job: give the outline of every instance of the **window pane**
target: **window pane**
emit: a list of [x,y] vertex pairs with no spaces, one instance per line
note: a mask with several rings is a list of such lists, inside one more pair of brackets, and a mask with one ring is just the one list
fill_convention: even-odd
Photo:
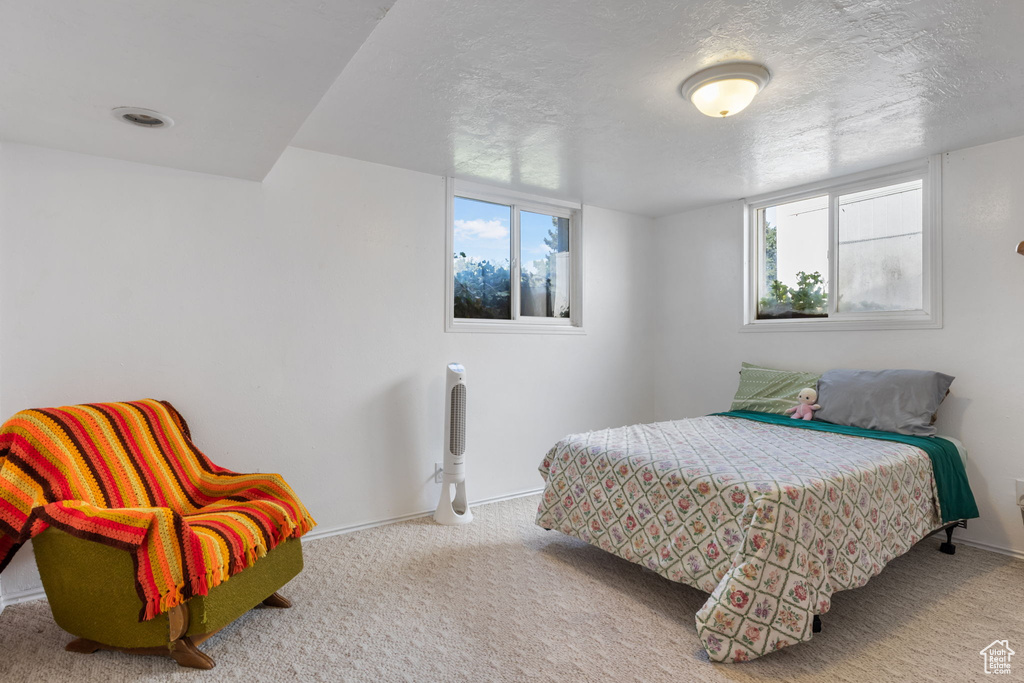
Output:
[[843,312],[880,311],[910,311],[923,309],[923,190],[921,180],[839,196],[837,310]]
[[511,206],[463,198],[455,196],[453,209],[454,281],[454,317],[461,318],[510,319],[511,276],[510,271],[511,245]]
[[569,318],[569,219],[525,211],[520,211],[521,315],[525,316]]
[[757,216],[762,234],[762,248],[758,296],[757,319],[827,317],[828,241],[828,195],[765,208],[758,211]]

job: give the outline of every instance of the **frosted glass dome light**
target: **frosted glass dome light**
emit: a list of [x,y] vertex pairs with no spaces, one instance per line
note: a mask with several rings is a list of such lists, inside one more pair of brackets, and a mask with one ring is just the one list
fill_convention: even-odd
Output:
[[696,73],[685,80],[681,86],[681,94],[691,101],[697,109],[706,115],[714,117],[724,117],[733,115],[745,109],[770,79],[770,73],[762,66],[751,63],[728,63],[714,66]]

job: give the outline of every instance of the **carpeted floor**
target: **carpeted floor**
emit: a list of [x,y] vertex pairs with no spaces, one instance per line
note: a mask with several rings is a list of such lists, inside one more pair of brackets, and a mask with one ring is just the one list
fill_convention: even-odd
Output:
[[257,608],[202,646],[218,663],[210,673],[181,669],[169,659],[102,652],[87,656],[62,650],[69,637],[53,623],[45,600],[10,606],[0,616],[0,681],[273,681],[669,681],[962,681],[985,678],[979,651],[995,639],[1006,639],[1021,653],[1009,680],[1024,678],[1024,562],[959,544],[955,557],[938,553],[938,536],[924,541],[863,588],[838,594],[815,640],[740,666],[708,664],[695,634],[694,614],[707,596],[555,532],[546,532],[533,525],[537,496],[475,507],[476,520],[468,527],[441,527],[426,518],[305,543],[306,570],[282,591],[296,606],[289,610]]

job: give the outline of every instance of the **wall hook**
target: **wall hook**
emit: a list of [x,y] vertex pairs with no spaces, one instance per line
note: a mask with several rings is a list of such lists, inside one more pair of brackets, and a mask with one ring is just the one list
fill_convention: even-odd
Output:
[[1024,240],[1017,245],[1017,246],[1016,250],[1018,254],[1024,255]]

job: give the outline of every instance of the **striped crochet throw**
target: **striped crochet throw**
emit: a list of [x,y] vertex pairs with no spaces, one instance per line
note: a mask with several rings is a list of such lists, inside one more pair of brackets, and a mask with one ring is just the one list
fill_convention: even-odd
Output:
[[189,428],[180,414],[166,401],[144,400],[119,403],[102,403],[20,411],[0,427],[0,572],[24,543],[51,525],[70,534],[129,551],[135,560],[137,592],[143,604],[139,620],[149,620],[196,595],[203,595],[249,566],[286,539],[301,537],[316,523],[285,481],[277,474],[238,474],[215,465],[192,443]]

